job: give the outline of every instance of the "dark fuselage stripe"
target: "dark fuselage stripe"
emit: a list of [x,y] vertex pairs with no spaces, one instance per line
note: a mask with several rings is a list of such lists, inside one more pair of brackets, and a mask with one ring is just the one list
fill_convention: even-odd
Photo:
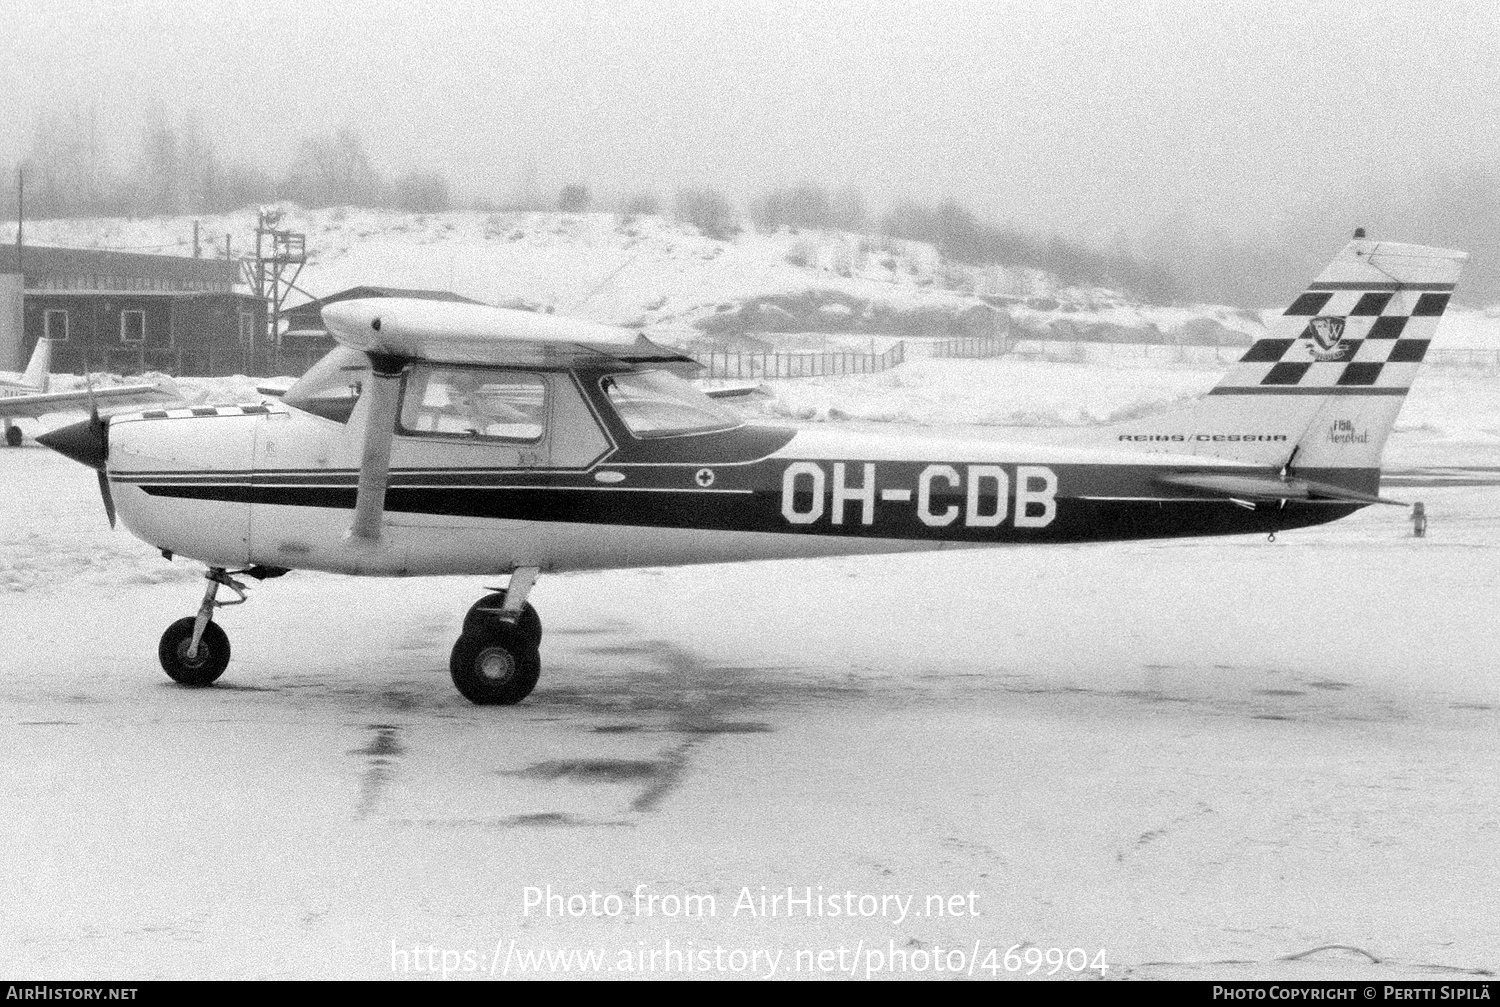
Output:
[[1326,281],[1310,283],[1307,289],[1319,291],[1341,291],[1346,290],[1369,291],[1399,291],[1403,290],[1422,291],[1451,291],[1455,289],[1455,283],[1411,283],[1392,281]]
[[1289,385],[1265,385],[1263,386],[1224,386],[1211,389],[1208,395],[1289,395],[1312,396],[1378,396],[1405,395],[1410,390],[1404,387],[1346,386],[1320,386],[1308,387]]
[[[1277,500],[1249,510],[1226,495],[1205,501],[1203,491],[1186,487],[1179,493],[1156,477],[1181,473],[1161,466],[1075,464],[1046,466],[903,462],[847,462],[840,477],[829,462],[776,460],[732,479],[727,471],[711,488],[688,485],[685,471],[665,485],[629,487],[552,483],[498,485],[494,474],[486,484],[428,478],[415,485],[393,482],[385,496],[388,513],[568,524],[801,534],[963,543],[1078,542],[1273,531],[1329,521],[1358,509],[1360,504]],[[311,485],[240,479],[192,483],[167,477],[135,483],[150,496],[259,505],[351,510],[357,488],[352,474],[340,484]],[[1371,494],[1379,488],[1377,469],[1301,471],[1300,476]],[[866,486],[866,465],[875,482]]]

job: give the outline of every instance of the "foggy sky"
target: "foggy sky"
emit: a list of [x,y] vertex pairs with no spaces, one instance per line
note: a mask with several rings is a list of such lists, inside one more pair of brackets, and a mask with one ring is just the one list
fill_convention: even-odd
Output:
[[990,217],[1100,242],[1184,228],[1253,235],[1317,200],[1357,202],[1367,190],[1387,200],[1432,170],[1497,161],[1500,65],[1492,9],[1481,3],[1298,2],[1293,4],[1029,2],[645,2],[325,3],[0,0],[0,166],[20,159],[39,113],[97,109],[106,148],[127,158],[146,115],[196,109],[222,150],[279,170],[301,137],[354,126],[386,170],[436,169],[450,175],[462,198],[506,199],[530,173],[542,194],[577,180],[605,193],[712,183],[738,198],[797,181],[859,186],[876,205],[904,195],[927,199],[955,196]]

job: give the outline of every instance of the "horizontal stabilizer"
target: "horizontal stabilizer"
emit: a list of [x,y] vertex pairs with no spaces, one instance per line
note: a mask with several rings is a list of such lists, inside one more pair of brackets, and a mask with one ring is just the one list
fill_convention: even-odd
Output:
[[1257,501],[1283,501],[1287,500],[1407,506],[1402,502],[1330,484],[1294,478],[1283,479],[1274,475],[1167,474],[1158,477],[1158,481],[1170,485],[1204,491],[1234,499]]
[[283,396],[295,382],[295,379],[283,378],[273,378],[266,381],[258,383],[255,390],[260,395],[279,398]]
[[754,394],[763,390],[763,385],[759,382],[747,383],[700,389],[706,396],[713,399],[732,398],[742,397]]

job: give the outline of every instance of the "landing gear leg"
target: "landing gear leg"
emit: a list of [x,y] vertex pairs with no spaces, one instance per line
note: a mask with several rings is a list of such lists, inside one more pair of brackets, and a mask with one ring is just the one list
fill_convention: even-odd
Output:
[[[181,684],[200,687],[210,685],[222,675],[230,659],[230,645],[226,633],[211,619],[215,608],[244,603],[246,599],[246,586],[226,572],[224,568],[213,567],[205,575],[208,582],[197,616],[180,618],[168,627],[159,643],[159,659],[168,676]],[[216,600],[220,585],[230,588],[238,596],[236,600],[224,602]]]
[[9,419],[4,422],[4,436],[5,442],[10,448],[18,447],[22,444],[23,436],[21,429],[13,424]]
[[540,675],[539,646],[542,634],[540,619],[526,599],[539,574],[539,568],[525,567],[514,571],[507,589],[487,596],[471,608],[465,619],[463,632],[454,646],[450,660],[450,672],[456,688],[472,702],[482,705],[510,705],[520,702],[532,691]]

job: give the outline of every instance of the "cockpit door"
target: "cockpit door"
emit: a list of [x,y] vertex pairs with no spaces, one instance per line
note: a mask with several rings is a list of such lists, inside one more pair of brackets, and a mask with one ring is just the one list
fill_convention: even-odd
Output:
[[586,467],[607,450],[610,444],[568,373],[422,363],[411,366],[406,372],[392,458],[393,469],[446,467],[521,470]]

